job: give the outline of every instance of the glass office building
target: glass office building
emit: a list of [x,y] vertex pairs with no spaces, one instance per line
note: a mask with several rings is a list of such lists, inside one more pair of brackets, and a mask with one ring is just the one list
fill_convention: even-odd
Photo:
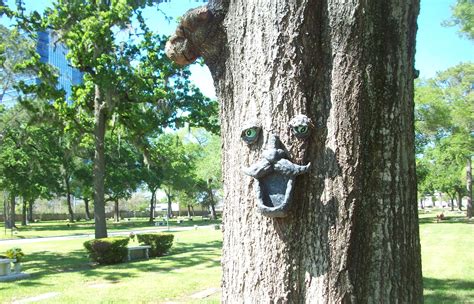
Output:
[[58,39],[56,34],[50,30],[46,32],[39,32],[38,35],[37,51],[40,56],[42,62],[51,64],[58,69],[59,74],[58,87],[65,90],[68,103],[71,99],[72,91],[72,86],[81,83],[83,75],[80,71],[72,67],[66,58],[68,50],[63,44],[57,41]]
[[[72,86],[82,83],[83,74],[75,68],[71,67],[66,57],[68,50],[62,43],[58,42],[57,35],[50,31],[46,32],[39,32],[36,49],[40,57],[41,62],[52,64],[57,69],[59,74],[58,83],[58,87],[65,90],[67,102],[71,102],[72,90]],[[0,95],[0,104],[8,108],[13,106],[17,103],[20,93],[11,86],[1,90]],[[36,77],[29,75],[19,75],[15,82],[23,81],[27,84],[33,84],[41,81]]]

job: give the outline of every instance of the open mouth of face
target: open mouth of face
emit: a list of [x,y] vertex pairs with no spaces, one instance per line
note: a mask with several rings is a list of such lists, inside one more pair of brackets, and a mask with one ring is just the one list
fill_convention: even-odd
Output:
[[310,163],[303,166],[295,164],[290,161],[285,151],[281,147],[282,145],[277,136],[272,135],[269,140],[266,148],[262,154],[263,158],[257,162],[248,167],[243,169],[244,173],[256,179],[256,186],[257,206],[260,212],[265,215],[271,217],[283,217],[287,216],[292,200],[293,187],[296,176],[308,172],[310,168]]

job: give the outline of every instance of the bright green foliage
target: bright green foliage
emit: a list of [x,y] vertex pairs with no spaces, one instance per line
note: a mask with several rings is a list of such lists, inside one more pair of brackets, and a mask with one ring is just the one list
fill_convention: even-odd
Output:
[[173,244],[174,234],[136,234],[138,241],[142,244],[151,246],[149,253],[150,257],[157,257],[162,256],[167,253]]
[[457,0],[456,4],[452,8],[452,18],[444,23],[449,26],[459,26],[459,32],[464,35],[469,39],[474,40],[474,0]]
[[[33,69],[42,80],[40,84],[30,86],[23,83],[18,85],[24,92],[54,102],[55,108],[64,120],[65,130],[77,135],[73,138],[80,138],[79,147],[89,147],[94,144],[94,184],[97,237],[106,235],[104,188],[106,175],[109,179],[123,177],[124,172],[106,172],[121,169],[109,165],[104,169],[105,154],[107,150],[111,152],[110,141],[106,142],[106,132],[111,128],[117,128],[127,134],[124,138],[143,153],[145,165],[151,163],[150,155],[153,144],[149,139],[158,137],[166,127],[177,128],[187,122],[192,126],[202,126],[217,132],[217,103],[205,97],[189,81],[189,70],[177,68],[164,54],[165,37],[152,32],[145,23],[141,11],[145,7],[162,1],[128,0],[65,1],[57,0],[42,15],[36,12],[25,15],[20,2],[16,10],[0,6],[0,13],[15,19],[20,30],[29,33],[34,33],[38,30],[50,29],[57,34],[59,43],[63,43],[69,50],[68,57],[72,65],[84,73],[84,83],[75,88],[71,104],[67,103],[62,92],[55,89],[57,77],[54,69],[39,62],[39,56],[34,54],[19,65],[20,69]],[[116,188],[108,193],[119,193]]]
[[109,238],[95,239],[84,242],[84,247],[88,252],[91,259],[96,262],[100,264],[115,264],[119,263],[124,262],[127,256],[128,252],[127,246],[129,242],[129,237],[111,237]]
[[23,73],[19,73],[16,68],[16,65],[25,60],[33,48],[31,41],[20,35],[17,30],[11,30],[0,24],[0,104],[2,104],[2,100],[7,90],[12,89],[17,85],[20,78],[32,77],[31,71],[23,71]]
[[47,108],[39,108],[35,116],[32,116],[30,111],[26,110],[21,103],[15,107],[0,113],[0,133],[2,137],[0,141],[0,187],[22,197],[26,200],[33,200],[39,197],[49,197],[55,193],[59,192],[60,186],[59,180],[60,168],[60,154],[58,154],[61,139],[56,128],[43,120],[35,120],[46,112]]
[[120,199],[128,199],[138,187],[140,182],[140,173],[142,169],[140,163],[141,156],[138,151],[137,148],[130,143],[125,132],[119,128],[120,129],[115,129],[107,135],[106,140],[109,149],[106,153],[106,162],[109,170],[106,170],[105,185],[107,201],[117,201]]
[[435,78],[418,82],[416,88],[415,101],[417,164],[418,190],[421,195],[432,193],[437,190],[446,193],[452,198],[464,195],[465,190],[465,166],[467,157],[474,154],[474,94],[473,90],[474,76],[474,63],[464,63],[440,73]]

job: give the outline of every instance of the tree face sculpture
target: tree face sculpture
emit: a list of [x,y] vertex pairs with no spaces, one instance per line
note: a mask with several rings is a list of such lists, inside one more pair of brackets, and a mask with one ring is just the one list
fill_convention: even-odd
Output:
[[[245,174],[252,177],[256,180],[255,189],[258,209],[264,215],[271,217],[286,217],[291,205],[294,185],[296,176],[309,172],[310,164],[302,166],[291,162],[285,149],[278,136],[268,131],[266,138],[266,147],[261,153],[261,159],[242,170]],[[290,122],[291,130],[297,140],[304,140],[309,136],[310,130],[310,121],[305,115],[299,115]],[[262,132],[261,127],[253,121],[245,124],[241,134],[242,140],[249,145],[255,144]]]

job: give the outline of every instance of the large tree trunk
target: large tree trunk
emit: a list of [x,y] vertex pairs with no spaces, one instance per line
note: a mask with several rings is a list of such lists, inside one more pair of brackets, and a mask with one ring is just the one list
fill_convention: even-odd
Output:
[[90,220],[91,218],[89,207],[89,200],[90,202],[89,198],[84,198],[85,212],[86,220]]
[[67,204],[69,216],[69,222],[73,223],[75,221],[74,212],[72,206],[71,196],[71,192],[69,178],[67,175],[65,178],[66,192]]
[[96,84],[95,88],[94,105],[94,134],[95,148],[93,172],[94,192],[94,208],[95,230],[95,238],[103,238],[107,237],[107,232],[105,212],[104,181],[105,183],[105,142],[106,120],[106,112],[99,87]]
[[[212,73],[221,105],[224,187],[224,226],[222,299],[224,303],[423,303],[420,250],[417,211],[414,146],[413,91],[416,21],[419,5],[417,0],[359,1],[223,1],[211,1],[208,6],[213,16],[200,9],[183,17],[180,30],[169,41],[166,52],[177,63],[186,64],[199,55],[203,56]],[[292,162],[302,165],[311,162],[311,171],[295,179],[293,196],[288,215],[282,218],[265,217],[257,208],[258,199],[254,189],[260,183],[244,174],[239,168],[261,161],[271,163],[277,155],[284,155],[286,150]],[[314,127],[308,139],[297,139],[289,129],[290,119],[299,114],[304,114],[312,120]],[[252,119],[263,128],[259,139],[249,147],[239,139],[243,126]],[[275,145],[278,136],[284,147],[272,154],[261,154],[266,142]],[[268,191],[281,190],[271,187],[280,182],[273,174],[275,184],[268,183]],[[262,188],[260,194],[266,197],[267,188]]]
[[469,156],[467,162],[467,170],[466,168],[467,176],[467,217],[470,218],[473,216],[472,195],[472,165],[471,156]]

